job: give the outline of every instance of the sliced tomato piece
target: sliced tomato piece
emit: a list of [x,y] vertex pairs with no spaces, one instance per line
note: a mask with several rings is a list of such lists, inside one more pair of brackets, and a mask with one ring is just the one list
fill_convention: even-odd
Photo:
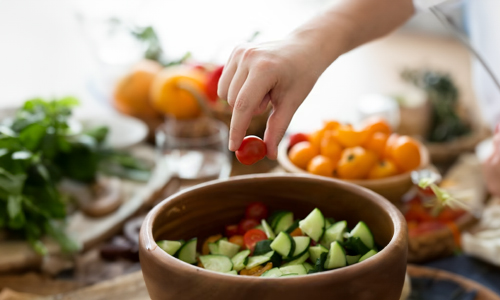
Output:
[[246,232],[243,238],[246,247],[253,252],[254,249],[257,242],[267,239],[267,235],[261,230],[257,229],[251,229]]
[[244,219],[239,223],[238,228],[238,232],[240,235],[244,235],[249,230],[254,228],[260,224],[257,220],[253,219]]
[[254,202],[249,204],[246,208],[245,214],[246,218],[251,219],[259,220],[266,219],[268,215],[268,211],[267,207],[264,203],[260,202]]

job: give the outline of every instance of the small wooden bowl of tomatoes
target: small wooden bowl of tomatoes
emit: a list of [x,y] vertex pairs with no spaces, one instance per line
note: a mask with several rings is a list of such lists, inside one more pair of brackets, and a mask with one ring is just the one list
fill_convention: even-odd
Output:
[[[230,299],[250,300],[259,299],[330,299],[399,300],[405,279],[408,240],[406,223],[400,211],[376,193],[349,183],[324,177],[316,177],[297,174],[255,174],[206,183],[182,191],[166,199],[150,211],[142,224],[139,240],[139,252],[143,276],[151,299],[203,299],[207,300]],[[254,219],[262,218],[273,211],[286,210],[292,213],[295,219],[303,219],[315,208],[336,220],[346,220],[348,228],[353,228],[361,219],[368,226],[380,251],[371,258],[359,263],[336,269],[313,274],[275,278],[264,278],[250,274],[231,275],[212,271],[185,262],[167,253],[155,242],[161,240],[192,240],[195,236],[200,240],[195,251],[203,254],[203,241],[210,242],[209,238],[217,234],[232,237],[230,243],[250,247],[258,236],[249,236],[249,232],[259,230]],[[234,233],[244,233],[243,241],[236,241]]]
[[370,189],[380,194],[396,205],[400,204],[402,196],[412,187],[411,172],[415,170],[424,168],[429,165],[429,154],[426,148],[418,141],[408,136],[402,136],[392,132],[391,128],[385,120],[380,118],[371,118],[364,121],[358,129],[348,124],[342,124],[336,121],[325,122],[323,128],[309,134],[302,133],[294,134],[280,144],[278,151],[278,161],[285,170],[292,173],[305,173],[341,179]]

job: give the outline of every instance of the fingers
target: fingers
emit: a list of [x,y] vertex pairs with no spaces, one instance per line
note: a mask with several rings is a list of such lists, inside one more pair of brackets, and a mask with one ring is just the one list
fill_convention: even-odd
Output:
[[234,76],[237,69],[237,63],[238,59],[235,59],[236,52],[239,50],[235,49],[229,58],[225,66],[224,67],[223,72],[219,80],[218,87],[218,96],[222,99],[228,100],[228,93],[230,84]]
[[[287,129],[289,125],[294,114],[295,110],[292,106],[288,105],[278,105],[275,109],[269,118],[267,124],[266,131],[264,137],[264,141],[267,147],[267,154],[268,158],[273,159],[277,159],[277,148]],[[284,103],[282,100],[280,103]]]
[[260,104],[256,111],[253,112],[253,114],[254,116],[262,114],[267,109],[268,105],[271,100],[271,97],[269,93],[267,94],[266,94],[264,98]]
[[236,102],[237,97],[244,83],[248,76],[248,72],[246,68],[242,68],[241,66],[237,68],[236,72],[233,77],[229,86],[227,98],[226,97],[228,104],[232,107],[234,107]]
[[254,113],[259,107],[259,106],[272,87],[273,83],[259,72],[250,72],[246,80],[240,89],[233,107],[233,111],[230,128],[229,146],[229,150],[235,151],[239,148],[248,128]]

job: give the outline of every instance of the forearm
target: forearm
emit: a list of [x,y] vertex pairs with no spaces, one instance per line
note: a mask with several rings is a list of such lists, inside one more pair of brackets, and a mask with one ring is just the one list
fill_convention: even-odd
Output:
[[389,33],[401,25],[409,19],[414,12],[414,7],[411,0],[341,0],[320,15],[296,29],[291,35],[311,45],[318,55],[319,64],[325,68],[329,66],[338,56],[358,46]]

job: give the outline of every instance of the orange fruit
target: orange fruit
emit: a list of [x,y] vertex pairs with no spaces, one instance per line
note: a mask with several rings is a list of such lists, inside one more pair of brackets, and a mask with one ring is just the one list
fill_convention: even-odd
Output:
[[383,154],[384,159],[385,158],[392,158],[392,151],[394,146],[396,142],[400,136],[398,134],[394,133],[390,135],[387,140],[386,143]]
[[324,135],[324,136],[321,143],[320,151],[321,155],[325,156],[331,159],[334,163],[338,162],[341,156],[343,148],[342,147],[338,142],[333,135],[332,131],[327,131]]
[[392,158],[396,164],[401,170],[407,172],[416,169],[420,164],[421,160],[419,143],[411,137],[406,136],[402,136],[397,139],[392,147]]
[[198,103],[196,96],[193,91],[198,95],[203,95],[204,89],[205,74],[200,70],[181,65],[165,68],[156,76],[151,87],[151,94],[153,106],[163,114],[172,116],[178,119],[190,119],[198,117],[202,111]]
[[324,125],[323,129],[328,131],[329,130],[334,130],[341,126],[341,124],[339,122],[335,121],[331,120],[333,121],[326,121],[324,124]]
[[380,159],[383,156],[386,144],[387,141],[389,137],[387,134],[380,132],[376,132],[368,138],[366,142],[363,144],[364,148],[373,152],[379,156]]
[[319,154],[318,148],[316,148],[309,142],[304,141],[297,144],[292,147],[289,152],[288,155],[291,162],[300,168],[306,169],[308,164],[313,158]]
[[340,178],[345,179],[362,179],[366,178],[368,174],[377,161],[377,157],[376,154],[361,147],[354,147],[352,148],[348,148],[343,151],[342,155],[337,167],[337,174]]
[[384,178],[396,175],[398,174],[398,170],[396,164],[390,160],[383,160],[378,162],[375,166],[373,166],[368,175],[368,179],[377,179]]
[[362,128],[370,133],[370,135],[379,132],[389,135],[393,132],[389,124],[384,118],[378,117],[370,117],[362,122]]
[[309,142],[319,151],[323,137],[326,131],[325,129],[321,129],[314,132],[309,135]]
[[356,130],[351,126],[347,125],[343,125],[339,127],[334,132],[334,136],[343,147],[350,148],[360,146],[366,141],[369,136],[369,132],[364,130],[360,131]]
[[150,101],[150,88],[155,76],[163,69],[162,65],[157,62],[150,60],[143,60],[134,66],[130,72],[120,79],[118,81],[115,87],[113,95],[112,103],[115,108],[122,113],[140,118],[155,118],[159,116],[159,114],[153,107]]
[[312,174],[332,177],[334,172],[335,166],[334,162],[329,158],[325,156],[321,155],[317,155],[311,160],[310,161],[307,166],[307,171]]

